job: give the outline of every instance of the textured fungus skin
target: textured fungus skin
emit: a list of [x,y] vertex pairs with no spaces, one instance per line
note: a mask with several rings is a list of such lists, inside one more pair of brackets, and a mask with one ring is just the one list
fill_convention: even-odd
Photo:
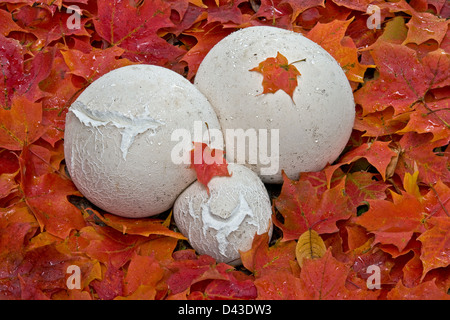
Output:
[[271,218],[272,212],[269,195],[263,183],[253,171],[244,166],[236,164],[229,164],[228,167],[231,177],[215,177],[209,182],[210,196],[205,187],[197,181],[187,188],[177,199],[174,205],[173,214],[177,226],[188,239],[192,247],[200,254],[207,254],[215,258],[219,262],[224,262],[234,266],[241,263],[239,250],[246,251],[250,249],[255,234],[272,233],[272,222]]
[[201,121],[205,133],[207,129],[205,123],[211,128],[221,129],[216,116],[207,100],[189,81],[172,71],[161,67],[146,65],[136,65],[116,69],[93,82],[78,98],[70,108],[66,118],[65,143],[66,162],[72,180],[83,195],[100,208],[117,215],[131,218],[153,216],[171,208],[177,196],[196,179],[195,171],[189,168],[189,153],[186,153],[186,162],[178,165],[172,161],[171,151],[179,141],[171,141],[171,133],[177,129],[187,129],[193,137],[194,121]]
[[[351,133],[355,116],[355,105],[350,85],[342,69],[332,56],[317,44],[298,33],[274,27],[257,26],[239,30],[226,37],[213,47],[201,63],[195,78],[195,84],[208,99],[215,110],[224,133],[227,129],[269,129],[279,129],[279,170],[274,174],[261,176],[261,168],[269,166],[258,161],[258,165],[245,163],[258,173],[265,183],[282,183],[281,169],[292,179],[298,179],[299,172],[318,171],[338,157],[347,143]],[[286,57],[289,63],[307,59],[293,64],[301,73],[292,99],[286,92],[279,90],[275,93],[262,94],[263,88],[262,83],[263,75],[251,70],[268,58],[277,56],[277,51]],[[227,157],[227,162],[236,162],[236,155],[233,160]],[[227,155],[232,154],[231,150],[224,149]],[[230,144],[225,136],[226,147]],[[270,137],[267,148],[270,149]]]

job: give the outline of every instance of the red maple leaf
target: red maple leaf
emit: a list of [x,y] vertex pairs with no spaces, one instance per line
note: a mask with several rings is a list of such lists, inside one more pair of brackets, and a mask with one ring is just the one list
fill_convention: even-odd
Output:
[[397,247],[401,251],[406,247],[414,232],[420,232],[424,230],[422,220],[424,217],[423,210],[423,206],[417,198],[407,192],[401,195],[391,192],[393,201],[385,200],[368,200],[370,207],[368,211],[355,220],[370,232],[375,234],[375,243],[391,244]]
[[0,147],[11,150],[19,150],[37,140],[46,130],[41,124],[42,116],[42,103],[33,103],[23,96],[14,96],[12,100],[12,105],[10,109],[6,110],[0,107]]
[[318,259],[307,259],[302,269],[300,276],[303,299],[314,300],[331,300],[372,299],[376,299],[379,293],[359,288],[356,290],[349,290],[346,286],[346,280],[350,270],[346,265],[333,257],[329,248],[324,256]]
[[349,25],[353,20],[353,18],[346,21],[334,20],[329,23],[323,24],[319,22],[308,34],[308,38],[320,45],[335,58],[346,74],[347,78],[351,81],[358,82],[364,82],[364,74],[367,68],[372,66],[370,65],[362,65],[358,60],[358,54],[357,49],[351,37],[345,35]]
[[341,180],[339,184],[329,189],[318,195],[315,189],[309,181],[292,181],[284,175],[284,183],[279,197],[274,200],[274,205],[283,217],[283,222],[278,219],[274,219],[274,224],[283,231],[283,240],[286,241],[296,239],[311,227],[320,234],[327,233],[332,233],[338,230],[336,222],[340,220],[345,220],[351,217],[352,213],[350,208],[348,196],[345,193],[345,180]]
[[177,46],[172,45],[160,37],[157,33],[159,29],[175,26],[171,20],[171,8],[168,2],[159,0],[151,1],[107,1],[102,0],[97,1],[98,9],[98,15],[93,21],[97,32],[100,37],[112,45],[118,46],[125,50],[123,57],[136,62],[143,62],[163,66],[174,61],[185,53],[183,49]]
[[209,148],[207,144],[197,142],[193,142],[194,147],[191,151],[191,168],[195,169],[197,176],[197,180],[204,185],[209,193],[208,184],[211,179],[216,176],[230,176],[230,173],[228,171],[228,165],[226,161],[223,156],[223,150],[213,149]]
[[241,257],[243,265],[254,274],[254,276],[258,278],[268,274],[271,274],[291,270],[290,262],[295,261],[295,242],[278,242],[269,248],[269,237],[267,233],[260,235],[255,235],[252,243],[252,247],[249,251],[241,252]]
[[401,281],[398,282],[395,288],[388,293],[387,298],[391,300],[450,300],[450,296],[445,292],[437,287],[435,279],[430,281],[424,282],[412,288],[405,287]]
[[433,269],[442,267],[444,268],[450,265],[450,259],[448,252],[450,249],[450,219],[442,217],[435,217],[430,222],[435,224],[432,228],[424,232],[418,239],[422,244],[422,253],[420,257],[424,266],[423,278],[427,272]]

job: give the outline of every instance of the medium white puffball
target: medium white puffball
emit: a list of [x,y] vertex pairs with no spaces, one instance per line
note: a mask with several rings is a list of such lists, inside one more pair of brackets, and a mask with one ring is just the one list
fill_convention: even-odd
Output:
[[[341,154],[351,134],[355,115],[355,105],[351,87],[342,69],[332,56],[325,51],[322,47],[298,33],[274,27],[259,26],[242,29],[231,34],[223,39],[213,47],[200,64],[194,83],[208,99],[216,112],[225,136],[225,149],[228,162],[244,163],[258,173],[263,181],[269,183],[282,183],[282,169],[290,179],[298,179],[300,172],[318,171],[334,161]],[[297,68],[301,75],[297,77],[298,84],[292,98],[284,91],[263,94],[262,74],[251,70],[268,58],[275,58],[278,52]],[[239,151],[239,140],[245,138],[245,152],[251,153],[255,160]],[[238,158],[244,156],[245,161]],[[243,129],[239,133],[236,129]]]
[[191,135],[185,139],[194,139],[194,123],[200,124],[202,131],[207,132],[206,122],[210,128],[221,129],[216,116],[207,100],[194,85],[180,75],[168,69],[150,65],[135,65],[119,68],[104,75],[89,85],[70,107],[66,118],[65,137],[65,154],[68,171],[74,183],[81,193],[95,205],[111,213],[125,217],[145,217],[155,215],[171,208],[177,196],[196,179],[195,171],[189,167],[189,154],[183,154],[184,160],[181,164],[173,155],[173,149],[180,145],[179,136],[173,142],[172,135],[176,130],[183,130]]
[[212,178],[208,184],[209,196],[204,185],[197,181],[187,188],[177,199],[174,205],[173,216],[177,226],[183,235],[187,237],[190,244],[199,254],[208,254],[220,262],[236,265],[241,263],[239,251],[248,251],[251,247],[255,234],[272,233],[272,210],[269,195],[263,183],[253,171],[244,166],[232,163],[227,166],[231,176],[227,177],[217,176]]

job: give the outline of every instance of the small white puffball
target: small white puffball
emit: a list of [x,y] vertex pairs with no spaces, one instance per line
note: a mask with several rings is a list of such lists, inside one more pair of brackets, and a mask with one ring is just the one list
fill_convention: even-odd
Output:
[[171,208],[177,196],[196,179],[195,171],[189,168],[189,147],[180,157],[184,157],[181,163],[179,157],[174,158],[173,152],[180,144],[178,135],[172,140],[172,134],[177,130],[182,130],[194,139],[194,123],[200,124],[203,132],[207,131],[205,121],[210,128],[221,129],[216,116],[207,100],[194,85],[180,75],[168,69],[149,65],[135,65],[119,68],[104,75],[92,83],[76,100],[69,109],[66,119],[65,138],[65,154],[68,171],[74,183],[82,194],[95,205],[113,214],[125,217],[145,217],[155,215]]
[[174,205],[173,216],[177,226],[183,235],[188,238],[190,244],[199,254],[208,254],[218,261],[233,265],[237,265],[241,263],[239,251],[248,251],[251,247],[255,234],[262,234],[269,231],[269,239],[272,233],[272,222],[271,218],[272,212],[269,195],[263,183],[253,171],[242,165],[230,163],[228,169],[230,177],[215,176],[208,182],[209,196],[204,185],[197,181],[187,188],[177,199]]
[[[282,183],[282,169],[290,179],[298,179],[300,172],[317,171],[337,159],[343,150],[351,134],[355,116],[355,105],[351,87],[342,69],[332,56],[325,51],[322,47],[298,33],[274,27],[259,26],[242,29],[231,34],[223,39],[213,47],[200,64],[194,83],[208,99],[215,110],[225,136],[225,150],[228,162],[244,163],[258,173],[265,183]],[[263,74],[251,70],[267,59],[277,57],[278,52],[297,68],[301,75],[297,77],[298,84],[292,97],[282,90],[272,93],[263,94]],[[244,142],[246,152],[251,154],[253,159],[239,151],[239,139]]]

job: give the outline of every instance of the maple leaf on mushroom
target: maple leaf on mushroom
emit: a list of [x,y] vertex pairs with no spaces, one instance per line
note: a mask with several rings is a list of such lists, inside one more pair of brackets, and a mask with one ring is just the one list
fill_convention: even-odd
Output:
[[208,181],[206,186],[198,180],[188,187],[177,199],[174,205],[173,213],[176,224],[182,234],[188,237],[190,245],[200,254],[208,254],[218,261],[233,265],[241,264],[240,252],[250,250],[255,233],[259,235],[268,232],[270,237],[272,233],[272,210],[269,195],[264,185],[256,173],[242,165],[231,163],[226,166],[230,174],[215,175]]

